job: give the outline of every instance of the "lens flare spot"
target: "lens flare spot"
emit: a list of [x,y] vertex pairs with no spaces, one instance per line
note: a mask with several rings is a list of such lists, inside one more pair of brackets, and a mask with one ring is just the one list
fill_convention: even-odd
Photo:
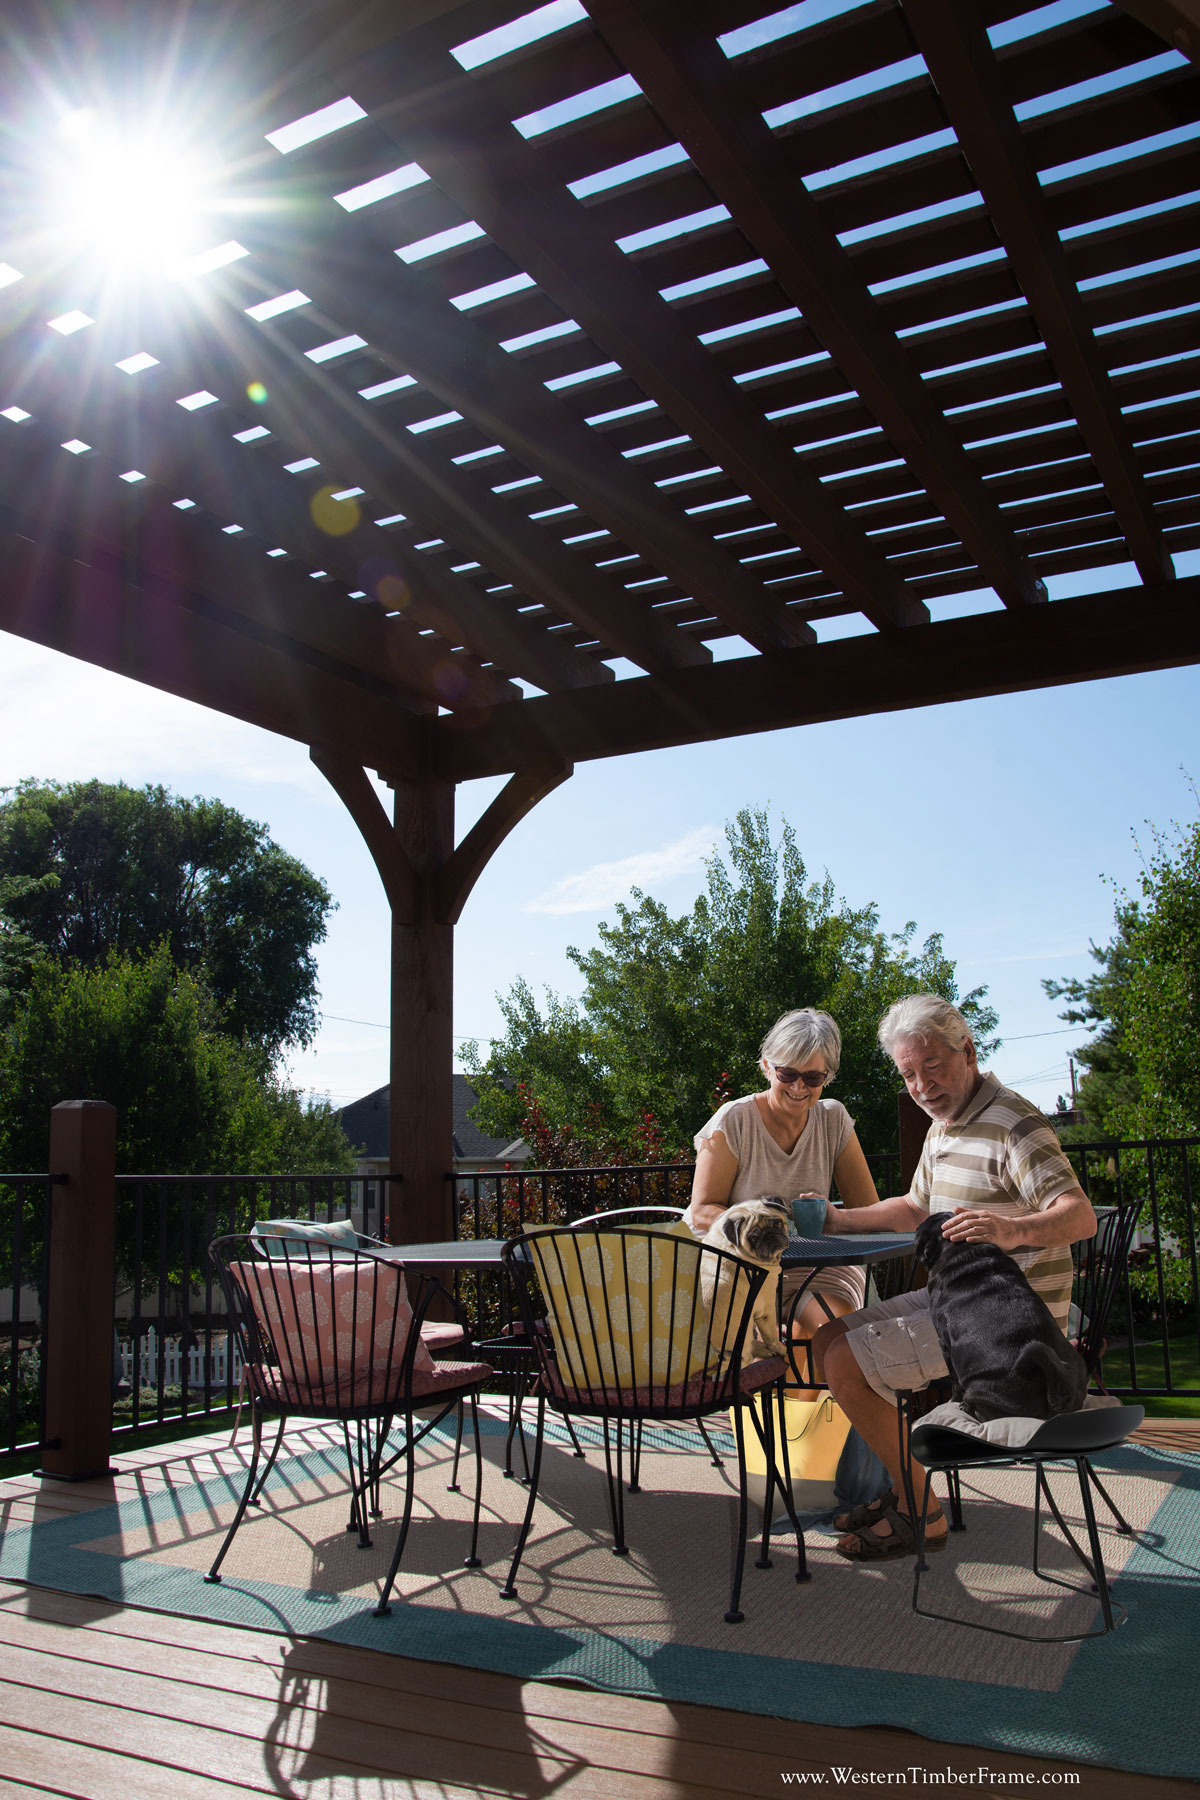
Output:
[[437,664],[433,673],[434,686],[442,702],[447,705],[452,705],[462,700],[468,692],[469,682],[467,673],[455,660],[447,658]]
[[356,500],[352,498],[341,499],[337,497],[339,491],[331,486],[323,486],[311,497],[310,510],[315,525],[325,534],[335,537],[345,536],[356,528],[361,519],[361,510]]
[[246,388],[247,396],[251,402],[257,405],[265,404],[269,398],[266,386],[261,381],[251,381]]
[[408,608],[411,598],[409,587],[402,577],[394,573],[385,573],[378,581],[375,588],[375,595],[380,605],[388,612],[402,611]]

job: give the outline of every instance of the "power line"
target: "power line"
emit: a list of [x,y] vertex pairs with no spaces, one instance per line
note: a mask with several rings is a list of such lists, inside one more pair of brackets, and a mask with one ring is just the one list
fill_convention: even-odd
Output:
[[[371,1021],[365,1021],[322,1012],[321,1017],[325,1020],[348,1023],[387,1031],[391,1029],[389,1025]],[[477,1041],[482,1034],[453,1034],[453,1040],[462,1042]]]
[[1087,1028],[1080,1026],[1070,1026],[1049,1031],[1030,1034],[1024,1034],[1013,1037],[1002,1036],[1002,1044],[1006,1045],[1013,1042],[1028,1041],[1034,1038],[1041,1038],[1053,1035],[1078,1035]]
[[1007,1086],[1018,1087],[1023,1083],[1041,1083],[1061,1080],[1064,1073],[1063,1065],[1060,1063],[1038,1071],[1027,1072],[1019,1076],[1007,1077],[1003,1083]]
[[[1044,1032],[1011,1036],[1002,1036],[1001,1041],[1003,1045],[1056,1035],[1079,1035],[1087,1029],[1082,1026],[1069,1026]],[[321,1018],[335,1022],[349,1023],[373,1029],[390,1030],[390,1026],[379,1022],[358,1019],[321,1012]],[[453,1034],[453,1041],[460,1042],[477,1041],[485,1035],[477,1032],[469,1034]]]

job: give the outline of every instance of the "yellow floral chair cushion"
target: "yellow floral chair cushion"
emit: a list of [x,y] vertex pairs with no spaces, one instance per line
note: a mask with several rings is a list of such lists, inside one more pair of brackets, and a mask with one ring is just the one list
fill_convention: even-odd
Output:
[[[717,1348],[710,1343],[709,1314],[701,1292],[702,1246],[683,1222],[665,1229],[559,1232],[548,1238],[531,1232],[529,1250],[546,1303],[561,1383],[576,1392],[662,1390],[685,1388],[717,1367]],[[740,1270],[736,1282],[748,1286]],[[744,1295],[734,1298],[739,1311]]]

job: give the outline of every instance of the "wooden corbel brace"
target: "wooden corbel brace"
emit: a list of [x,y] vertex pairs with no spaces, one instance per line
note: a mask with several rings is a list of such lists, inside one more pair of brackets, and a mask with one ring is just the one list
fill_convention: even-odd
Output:
[[543,798],[568,779],[574,771],[571,763],[539,762],[516,771],[434,877],[434,914],[442,923],[456,924],[479,875],[507,835]]
[[310,748],[310,758],[338,795],[358,827],[377,867],[393,914],[397,920],[410,922],[416,920],[418,909],[418,882],[416,872],[362,766],[349,757],[341,756],[318,745]]

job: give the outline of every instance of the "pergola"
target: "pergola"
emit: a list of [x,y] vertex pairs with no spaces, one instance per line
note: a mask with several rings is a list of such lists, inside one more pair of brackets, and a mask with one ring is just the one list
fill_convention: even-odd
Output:
[[[6,26],[1,77],[9,168],[0,213],[0,627],[306,743],[370,845],[393,912],[391,1084],[392,1232],[412,1239],[449,1235],[453,928],[476,878],[508,831],[582,759],[1196,661],[1200,656],[1200,578],[1176,578],[1172,554],[1200,547],[1199,0],[1024,5],[1016,0],[560,0],[523,12],[520,0],[251,0],[234,5],[41,8]],[[53,109],[90,106],[126,121],[150,104],[200,134],[221,180],[208,253],[176,278],[113,285],[101,262],[56,237],[43,200]],[[1131,563],[1130,586],[1047,602],[1047,577]],[[508,783],[456,847],[455,784],[487,774]],[[393,790],[390,818],[366,772]]]

